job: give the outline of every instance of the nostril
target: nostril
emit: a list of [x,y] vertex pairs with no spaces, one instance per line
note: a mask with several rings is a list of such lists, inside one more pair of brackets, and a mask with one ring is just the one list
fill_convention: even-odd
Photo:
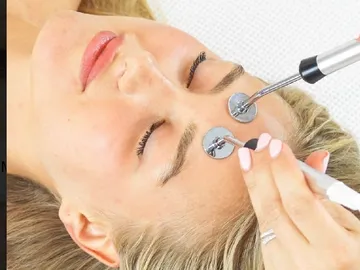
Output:
[[116,70],[116,71],[115,75],[118,80],[122,78],[125,74],[127,70],[127,63],[126,61],[122,61],[122,62]]
[[117,84],[118,90],[127,95],[132,94],[140,94],[144,92],[148,92],[148,90],[153,88],[155,84],[163,85],[165,80],[164,81],[164,76],[157,65],[154,56],[149,52],[143,50],[143,51],[139,53],[125,54],[122,55],[123,61],[123,68],[117,74]]

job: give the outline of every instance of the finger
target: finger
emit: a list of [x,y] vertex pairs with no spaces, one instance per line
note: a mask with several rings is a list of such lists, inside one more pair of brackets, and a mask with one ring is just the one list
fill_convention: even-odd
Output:
[[[324,173],[326,172],[330,156],[330,154],[326,151],[318,151],[310,154],[305,161],[306,164],[319,171]],[[309,181],[310,179],[305,177],[307,183],[316,198],[320,200],[321,199],[327,199],[326,195],[324,195],[323,190],[319,188],[316,184]]]
[[306,164],[319,171],[324,173],[326,172],[330,156],[329,152],[327,151],[322,150],[320,151],[316,151],[309,155],[305,161]]
[[270,269],[271,270],[283,270],[294,269],[294,262],[292,256],[290,256],[289,251],[280,241],[271,241],[274,243],[270,243],[274,246],[271,248],[269,248],[268,245],[261,245],[261,247],[263,258],[264,265],[266,270]]
[[321,203],[331,216],[334,220],[336,222],[344,228],[350,232],[352,232],[360,236],[360,220],[352,213],[348,210],[346,209],[342,206],[327,199],[321,199],[320,201]]
[[[321,203],[335,221],[350,232],[353,232],[360,235],[360,222],[358,218],[352,213],[340,205],[329,200],[323,196],[318,195],[316,196],[320,201]],[[326,172],[327,166],[329,161],[330,155],[328,151],[318,151],[311,154],[304,162],[315,169],[324,173]]]
[[240,163],[243,170],[243,177],[248,189],[250,198],[256,215],[258,220],[261,233],[263,233],[270,229],[273,229],[277,237],[266,245],[266,249],[271,253],[280,252],[279,245],[275,243],[279,241],[283,244],[287,246],[291,243],[292,247],[296,247],[298,249],[304,248],[307,244],[305,239],[294,225],[282,206],[280,196],[273,179],[270,166],[271,159],[268,153],[265,149],[268,143],[271,139],[271,136],[267,134],[262,134],[259,138],[258,144],[262,150],[261,152],[258,147],[255,153],[246,148],[239,149],[239,153]]
[[323,246],[327,246],[347,236],[346,231],[338,224],[334,220],[312,193],[308,186],[304,175],[299,168],[297,161],[290,148],[279,140],[272,140],[269,147],[270,153],[273,159],[271,163],[272,174],[277,176],[274,179],[286,212],[294,223],[311,244]]
[[[261,246],[261,250],[262,258],[264,266],[265,269],[276,270],[276,266],[274,264],[274,259],[272,255],[271,257],[271,252],[266,246],[262,245]],[[283,250],[278,247],[276,247],[275,250]],[[279,243],[272,243],[272,245],[279,245]]]

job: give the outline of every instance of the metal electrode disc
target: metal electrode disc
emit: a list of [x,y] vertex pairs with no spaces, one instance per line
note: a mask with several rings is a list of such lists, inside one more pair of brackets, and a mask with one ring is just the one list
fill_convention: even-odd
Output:
[[204,150],[207,155],[215,159],[223,159],[231,155],[234,150],[235,146],[232,146],[234,145],[228,143],[224,143],[219,146],[215,148],[210,152],[208,151],[210,146],[212,146],[221,139],[226,136],[230,136],[233,137],[233,135],[228,129],[221,127],[215,127],[211,129],[204,135],[202,144]]
[[239,107],[238,105],[243,103],[244,102],[249,98],[246,94],[242,93],[235,93],[229,98],[228,103],[228,109],[230,114],[232,118],[242,123],[248,123],[250,122],[256,117],[257,113],[257,106],[255,103],[250,106],[246,112],[240,113],[239,111]]

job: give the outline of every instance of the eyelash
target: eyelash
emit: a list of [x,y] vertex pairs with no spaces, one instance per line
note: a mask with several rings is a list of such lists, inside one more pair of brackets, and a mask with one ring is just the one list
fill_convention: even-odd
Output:
[[188,80],[186,86],[187,89],[190,85],[193,79],[195,72],[197,68],[201,63],[207,59],[206,57],[206,53],[205,52],[201,52],[194,61],[190,69]]
[[141,139],[139,143],[139,145],[136,152],[137,154],[137,156],[139,156],[143,155],[144,150],[147,142],[153,132],[163,124],[165,123],[165,120],[161,120],[151,125],[151,127],[145,133]]
[[[141,139],[138,146],[137,151],[136,149],[137,156],[139,156],[143,155],[146,144],[152,133],[166,121],[162,120],[151,125],[151,127],[145,133]],[[195,72],[197,68],[202,62],[206,60],[206,54],[205,52],[201,52],[194,61],[190,69],[188,79],[186,86],[188,88],[190,85],[193,79]]]

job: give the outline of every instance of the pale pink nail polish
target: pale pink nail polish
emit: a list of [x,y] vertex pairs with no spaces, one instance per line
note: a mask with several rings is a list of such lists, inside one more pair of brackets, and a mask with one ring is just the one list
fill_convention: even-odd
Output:
[[277,139],[272,139],[270,143],[269,150],[270,155],[272,158],[276,158],[280,153],[282,149],[282,141],[281,141]]
[[256,151],[260,151],[267,147],[272,137],[268,133],[264,133],[260,135],[257,145]]
[[251,154],[249,149],[243,147],[238,150],[238,154],[240,161],[240,165],[242,169],[242,170],[246,172],[250,170],[251,166]]
[[326,150],[327,154],[324,158],[323,161],[323,172],[325,173],[327,169],[330,157],[330,153],[327,151]]

